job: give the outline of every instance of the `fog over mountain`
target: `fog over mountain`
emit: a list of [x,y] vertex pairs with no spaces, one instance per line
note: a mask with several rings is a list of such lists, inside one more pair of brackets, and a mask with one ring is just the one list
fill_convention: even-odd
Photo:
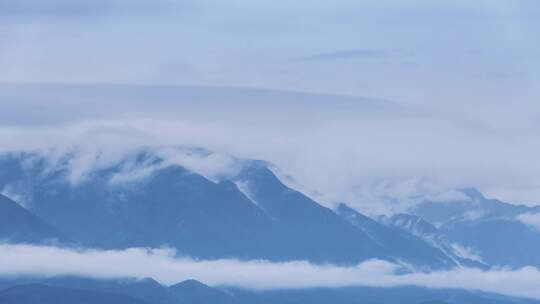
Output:
[[[20,201],[20,205],[3,195],[3,215],[12,222],[3,222],[2,238],[7,244],[1,246],[3,276],[14,277],[88,276],[102,279],[152,277],[168,285],[191,277],[216,286],[224,285],[257,290],[355,286],[392,287],[415,285],[432,288],[462,288],[537,298],[535,283],[540,264],[534,253],[540,232],[522,217],[538,213],[537,208],[513,205],[486,199],[474,189],[457,190],[444,201],[427,197],[410,209],[411,215],[396,215],[389,219],[369,218],[344,204],[328,209],[286,185],[274,173],[275,167],[266,162],[241,159],[200,149],[174,147],[136,148],[117,159],[72,151],[67,154],[55,154],[53,150],[42,152],[7,152],[0,159],[0,182],[5,194]],[[508,231],[508,238],[491,234],[493,230]],[[496,228],[483,228],[496,219]],[[516,250],[516,240],[524,248]],[[117,265],[103,268],[96,265]],[[430,220],[436,227],[422,218]]]
[[0,0],[0,303],[258,304],[292,303],[463,304],[540,304],[540,164],[539,117],[540,75],[540,6],[537,1],[411,1],[300,1],[135,0],[79,1],[57,0]]
[[538,150],[537,144],[526,134],[512,137],[512,143],[508,145],[509,124],[499,120],[495,124],[423,107],[408,106],[394,102],[351,97],[262,90],[194,87],[94,85],[3,85],[0,94],[3,104],[2,150],[53,150],[61,154],[74,149],[87,156],[76,164],[75,172],[89,170],[81,166],[92,166],[95,153],[101,155],[99,162],[112,161],[140,146],[178,146],[199,147],[237,157],[266,160],[274,164],[310,195],[316,196],[321,203],[330,206],[344,201],[365,212],[372,214],[400,212],[415,202],[415,197],[426,195],[450,195],[456,189],[474,187],[489,195],[512,202],[536,205],[536,177],[538,168],[531,164]]

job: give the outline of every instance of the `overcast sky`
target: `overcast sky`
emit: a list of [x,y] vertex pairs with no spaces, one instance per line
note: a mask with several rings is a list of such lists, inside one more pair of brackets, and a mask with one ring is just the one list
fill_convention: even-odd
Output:
[[359,95],[411,102],[460,104],[467,107],[478,102],[511,104],[535,101],[539,91],[540,46],[537,42],[540,32],[540,5],[534,0],[430,1],[426,0],[404,1],[395,0],[359,1],[348,0],[328,1],[317,0],[286,2],[237,0],[233,1],[205,0],[111,0],[81,1],[59,0],[0,0],[0,80],[11,82],[87,82],[195,84],[286,89]]
[[[36,89],[0,85],[0,148],[35,147],[38,143],[59,145],[83,137],[109,147],[121,142],[147,143],[157,139],[170,144],[197,144],[230,153],[272,161],[311,190],[326,194],[330,201],[346,200],[357,207],[374,202],[364,187],[397,196],[433,188],[477,187],[490,195],[517,202],[540,203],[540,167],[537,160],[540,150],[540,102],[540,5],[537,0],[445,1],[395,1],[319,0],[284,2],[268,1],[168,0],[0,0],[0,83],[73,83],[128,84],[116,91],[106,86]],[[293,94],[269,91],[222,90],[205,86],[290,90],[333,95]],[[137,90],[132,85],[199,85],[178,90],[164,88]],[[339,97],[334,95],[359,96],[363,98]]]

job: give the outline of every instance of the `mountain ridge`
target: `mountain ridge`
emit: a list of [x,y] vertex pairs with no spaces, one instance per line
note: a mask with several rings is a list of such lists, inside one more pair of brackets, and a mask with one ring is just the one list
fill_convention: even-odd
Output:
[[[0,188],[13,185],[27,187],[25,195],[30,201],[31,211],[67,233],[83,245],[91,248],[118,249],[133,247],[158,247],[166,245],[176,248],[179,254],[205,259],[231,258],[246,259],[267,259],[273,261],[306,260],[315,263],[328,263],[352,265],[373,258],[395,261],[409,259],[411,264],[427,268],[450,268],[456,265],[435,249],[424,246],[420,246],[425,253],[422,259],[400,256],[399,248],[378,244],[385,239],[375,241],[368,235],[334,212],[282,183],[263,161],[243,161],[239,171],[233,176],[213,181],[180,165],[168,163],[149,150],[143,150],[119,162],[109,164],[86,174],[81,182],[71,183],[67,169],[73,155],[68,155],[53,164],[48,164],[46,159],[30,155],[12,155],[0,161],[0,167],[11,169],[0,171]],[[126,173],[137,177],[124,182],[113,181],[115,177],[125,173],[126,168],[140,170]],[[236,186],[240,182],[247,186],[251,192],[249,197]],[[209,152],[189,149],[187,153],[199,153],[204,162]],[[139,177],[139,171],[146,173]]]

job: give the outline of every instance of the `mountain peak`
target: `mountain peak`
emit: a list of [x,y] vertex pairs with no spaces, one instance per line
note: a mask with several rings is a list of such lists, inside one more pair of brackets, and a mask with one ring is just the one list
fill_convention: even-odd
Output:
[[182,303],[198,304],[217,303],[224,304],[235,303],[234,297],[225,292],[215,288],[213,288],[199,281],[193,279],[189,279],[176,284],[169,287],[169,290],[180,299]]
[[169,287],[173,289],[180,289],[178,288],[187,289],[203,289],[212,288],[207,285],[197,280],[193,279],[188,279],[173,285]]
[[460,189],[460,193],[461,192],[470,198],[474,200],[483,200],[487,199],[485,197],[478,189],[470,187],[466,187],[468,188],[464,188]]

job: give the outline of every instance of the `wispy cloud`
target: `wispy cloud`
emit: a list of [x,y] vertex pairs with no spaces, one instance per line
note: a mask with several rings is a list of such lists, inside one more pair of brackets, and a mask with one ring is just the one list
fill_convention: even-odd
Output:
[[0,275],[47,276],[71,275],[104,278],[132,277],[137,278],[152,277],[166,284],[172,284],[190,278],[194,278],[212,285],[225,285],[256,289],[362,286],[387,287],[410,285],[416,285],[431,288],[458,288],[500,293],[507,295],[540,298],[540,292],[537,287],[537,283],[540,279],[540,272],[537,268],[529,267],[515,270],[499,269],[484,271],[478,269],[462,268],[443,272],[398,274],[399,266],[385,261],[371,260],[349,267],[330,265],[316,265],[303,261],[295,261],[276,263],[261,260],[251,261],[244,261],[228,259],[218,260],[196,260],[186,257],[176,257],[174,251],[167,249],[154,249],[134,248],[123,250],[78,250],[63,248],[22,245],[0,245]]
[[[201,147],[213,152],[226,154],[241,158],[267,160],[292,177],[308,193],[319,193],[317,200],[328,206],[344,201],[364,212],[374,214],[405,211],[415,201],[408,198],[420,196],[439,197],[441,193],[472,186],[503,200],[536,204],[540,199],[537,185],[540,167],[533,165],[540,148],[531,129],[522,130],[520,116],[498,116],[489,109],[476,113],[447,112],[413,107],[397,106],[393,103],[353,97],[245,89],[223,89],[207,87],[141,86],[2,86],[0,120],[0,151],[27,150],[79,151],[82,156],[72,163],[74,176],[79,176],[90,169],[105,166],[142,147]],[[208,177],[234,163],[222,157],[199,159],[191,157],[176,160]],[[444,195],[438,199],[450,199]]]
[[0,15],[8,16],[29,17],[72,17],[97,16],[111,13],[128,12],[140,12],[163,11],[167,8],[171,8],[174,2],[167,0],[148,1],[146,0],[105,0],[83,1],[55,0],[0,0]]
[[540,232],[540,213],[525,213],[518,216],[517,219],[523,223],[532,227]]
[[388,51],[371,49],[352,49],[350,50],[345,50],[330,52],[322,53],[300,57],[296,60],[303,61],[327,61],[340,60],[363,59],[381,59],[391,57],[392,54]]

